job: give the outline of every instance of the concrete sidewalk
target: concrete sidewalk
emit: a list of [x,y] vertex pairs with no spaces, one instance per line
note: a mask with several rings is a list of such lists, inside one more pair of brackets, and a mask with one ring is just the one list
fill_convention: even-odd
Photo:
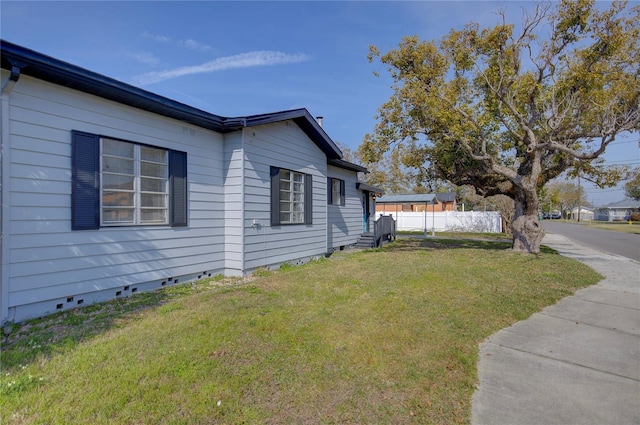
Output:
[[628,425],[640,424],[640,264],[626,258],[608,254],[577,245],[561,235],[548,234],[542,243],[557,250],[563,255],[574,258],[590,266],[606,278],[596,285],[583,289],[523,321],[517,323],[491,336],[481,344],[478,364],[479,384],[473,398],[471,423],[475,425],[486,424],[540,425],[549,424],[569,425],[596,424]]

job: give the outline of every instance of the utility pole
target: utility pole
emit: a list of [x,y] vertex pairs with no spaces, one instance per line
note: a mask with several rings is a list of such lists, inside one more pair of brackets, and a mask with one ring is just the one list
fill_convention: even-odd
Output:
[[577,187],[578,193],[578,206],[577,221],[580,222],[581,206],[581,189],[580,176],[578,172],[577,179],[577,183],[578,189]]

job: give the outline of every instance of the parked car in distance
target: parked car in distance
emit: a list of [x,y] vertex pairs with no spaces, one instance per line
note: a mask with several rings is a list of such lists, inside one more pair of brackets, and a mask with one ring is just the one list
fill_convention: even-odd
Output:
[[555,211],[553,212],[551,212],[550,217],[552,219],[561,219],[562,217],[562,216],[561,212]]

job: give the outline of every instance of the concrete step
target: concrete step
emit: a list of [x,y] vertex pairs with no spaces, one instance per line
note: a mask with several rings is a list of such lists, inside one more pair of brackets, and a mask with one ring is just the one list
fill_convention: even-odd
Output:
[[357,241],[355,245],[355,247],[360,248],[372,248],[374,243],[374,238],[372,233],[365,233],[360,236]]

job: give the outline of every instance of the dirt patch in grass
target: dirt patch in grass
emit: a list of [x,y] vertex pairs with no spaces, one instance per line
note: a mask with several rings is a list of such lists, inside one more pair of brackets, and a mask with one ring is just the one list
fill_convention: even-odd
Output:
[[150,292],[143,292],[127,297],[74,309],[19,323],[6,323],[2,340],[2,354],[0,361],[3,370],[9,370],[21,365],[30,363],[38,356],[48,356],[99,335],[110,329],[125,326],[143,317],[144,311],[151,308],[168,309],[176,308],[172,300],[220,287],[231,287],[253,281],[257,277],[251,276],[242,279],[234,278],[223,278],[218,276],[213,278],[166,288],[166,289]]

